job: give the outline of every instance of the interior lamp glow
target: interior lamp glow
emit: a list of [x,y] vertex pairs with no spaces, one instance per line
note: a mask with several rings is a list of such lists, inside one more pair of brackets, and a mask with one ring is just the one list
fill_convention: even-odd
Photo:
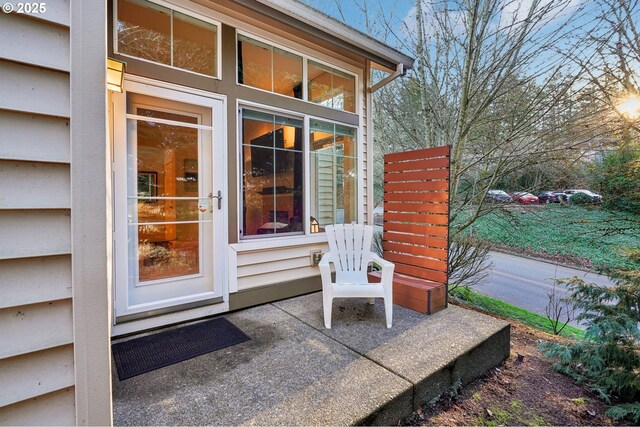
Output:
[[125,63],[120,61],[115,60],[108,58],[107,61],[107,89],[112,91],[119,92],[123,92],[123,83],[124,77]]
[[636,95],[630,95],[617,106],[618,111],[625,117],[631,119],[637,119],[640,115],[640,98]]

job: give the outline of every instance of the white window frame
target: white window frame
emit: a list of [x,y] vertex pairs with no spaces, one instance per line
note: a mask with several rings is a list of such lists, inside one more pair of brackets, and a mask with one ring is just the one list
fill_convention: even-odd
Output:
[[[162,0],[145,0],[151,3],[164,7],[176,12],[184,14],[216,26],[216,76],[209,75],[200,73],[171,65],[164,64],[147,59],[120,52],[118,50],[118,34],[117,30],[118,14],[118,0],[113,0],[113,26],[112,30],[113,44],[113,52],[118,55],[138,60],[179,71],[216,80],[222,80],[222,23],[208,15],[182,6],[170,1]],[[171,57],[173,63],[173,15],[172,18],[171,49]]]
[[[310,228],[310,177],[309,124],[310,120],[318,120],[355,129],[356,133],[357,171],[356,216],[358,223],[364,223],[364,163],[363,159],[365,142],[363,138],[362,125],[355,126],[350,124],[317,116],[271,106],[246,100],[237,99],[236,104],[237,127],[236,131],[237,189],[237,244],[232,245],[239,250],[244,249],[251,250],[290,244],[316,243],[327,241],[325,232],[311,233]],[[303,120],[303,203],[304,207],[303,224],[304,233],[277,235],[279,234],[250,236],[243,236],[240,231],[243,220],[242,211],[243,172],[242,150],[243,144],[241,108],[254,109],[268,114],[281,115]]]
[[[322,59],[314,55],[306,54],[273,41],[269,39],[248,31],[236,28],[235,45],[236,49],[235,60],[235,80],[237,85],[283,97],[287,99],[293,99],[332,110],[360,116],[363,96],[360,89],[360,74],[344,67]],[[257,41],[293,54],[302,58],[303,71],[302,69],[303,98],[301,99],[248,85],[243,83],[239,83],[238,74],[238,36],[241,35]],[[354,77],[355,103],[354,112],[344,110],[330,107],[317,103],[308,100],[308,61],[312,61],[322,65],[344,73]],[[272,87],[273,85],[273,76],[272,78]]]

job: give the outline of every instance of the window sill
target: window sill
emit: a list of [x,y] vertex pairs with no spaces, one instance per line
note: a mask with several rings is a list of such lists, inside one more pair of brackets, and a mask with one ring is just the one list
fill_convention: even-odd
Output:
[[295,236],[276,238],[255,239],[248,241],[242,241],[238,243],[229,244],[230,248],[239,253],[244,252],[288,247],[327,243],[327,239],[326,234],[324,232],[316,234],[301,236]]

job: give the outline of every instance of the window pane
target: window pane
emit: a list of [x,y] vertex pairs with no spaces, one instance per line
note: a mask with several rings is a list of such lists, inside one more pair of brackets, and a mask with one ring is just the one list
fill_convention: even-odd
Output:
[[241,235],[246,236],[253,236],[265,234],[273,235],[279,233],[303,232],[303,181],[302,124],[301,120],[272,115],[244,109],[242,114],[243,168],[243,209],[242,213],[243,221]]
[[118,18],[116,27],[119,53],[126,54],[164,64],[171,65],[170,41],[171,33],[171,10],[143,0],[118,0]]
[[356,150],[355,137],[351,137],[337,134],[335,138],[336,144],[336,154],[339,156],[345,156],[356,157]]
[[302,153],[286,150],[276,150],[276,186],[274,187],[276,204],[275,209],[277,221],[279,226],[284,223],[288,226],[274,230],[276,232],[303,232],[303,160]]
[[247,85],[272,92],[272,66],[271,47],[266,44],[253,40],[239,34],[238,39],[238,82]]
[[334,156],[324,155],[317,153],[310,153],[310,166],[311,214],[313,224],[313,218],[317,221],[320,227],[317,231],[324,231],[324,226],[336,223],[336,212],[335,187]]
[[197,19],[174,11],[173,30],[173,56],[174,66],[199,73],[215,77],[217,60],[216,54],[217,46],[217,29],[215,25]]
[[312,102],[324,105],[333,108],[332,95],[332,73],[330,68],[314,62],[312,61],[308,61],[308,100]]
[[336,175],[336,202],[337,206],[336,213],[336,222],[347,224],[357,220],[357,167],[356,160],[351,158],[346,158],[336,157],[337,162]]
[[318,231],[323,231],[326,225],[337,223],[350,223],[357,220],[357,186],[356,129],[315,120],[310,122],[310,160],[311,220],[313,225],[315,219],[319,225]]
[[314,120],[310,120],[310,150],[313,151],[323,150],[325,154],[332,154],[334,147],[334,134],[335,128],[334,124]]
[[303,94],[302,88],[303,68],[303,64],[302,57],[296,55],[274,47],[273,52],[273,76],[274,80],[273,85],[273,92],[301,99]]
[[355,77],[337,70],[333,70],[333,108],[339,109],[350,112],[355,112]]

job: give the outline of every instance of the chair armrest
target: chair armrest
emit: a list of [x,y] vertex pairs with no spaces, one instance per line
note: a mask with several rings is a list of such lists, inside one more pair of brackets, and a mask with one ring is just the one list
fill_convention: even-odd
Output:
[[331,252],[326,252],[328,253],[324,253],[321,260],[318,265],[320,267],[329,267],[330,262],[333,262],[333,256]]
[[392,263],[386,260],[385,260],[375,253],[371,252],[369,256],[369,260],[374,262],[377,264],[381,265],[384,271],[385,269],[390,268],[394,269],[395,265],[395,264]]

